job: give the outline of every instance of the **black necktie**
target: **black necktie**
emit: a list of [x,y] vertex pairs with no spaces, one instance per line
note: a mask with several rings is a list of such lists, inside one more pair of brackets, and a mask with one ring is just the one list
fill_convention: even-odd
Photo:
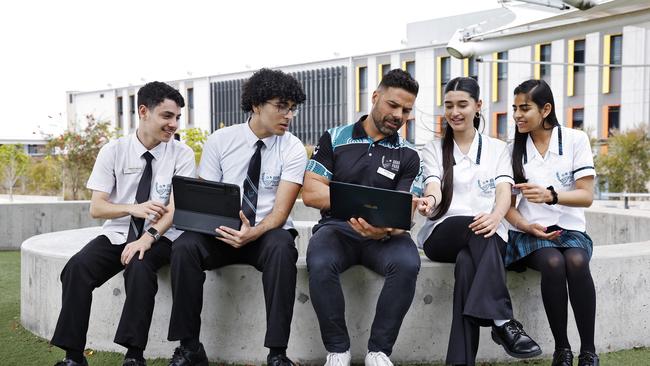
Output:
[[261,149],[264,144],[262,140],[258,140],[256,144],[257,148],[250,160],[246,178],[243,185],[244,189],[242,203],[242,210],[244,214],[249,221],[251,226],[255,226],[256,209],[257,205],[259,180],[260,176],[261,160]]
[[[153,155],[147,151],[142,156],[146,161],[146,165],[139,183],[138,186],[135,199],[137,204],[145,202],[149,200],[152,177],[152,163]],[[127,243],[131,242],[140,238],[141,237],[144,226],[145,219],[131,216],[130,226],[127,237]]]

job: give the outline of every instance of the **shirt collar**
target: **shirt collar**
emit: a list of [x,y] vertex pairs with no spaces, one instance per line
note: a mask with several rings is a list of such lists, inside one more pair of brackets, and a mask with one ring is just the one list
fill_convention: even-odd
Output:
[[[352,135],[353,139],[369,138],[363,126],[363,123],[369,115],[364,115],[354,124],[353,131]],[[397,132],[393,134],[382,139],[377,141],[386,141],[394,145],[397,145],[399,141],[399,135]]]
[[[552,131],[552,132],[549,144],[548,151],[557,155],[563,155],[563,138],[561,128],[561,126],[555,126]],[[528,133],[526,144],[526,153],[524,157],[524,164],[532,157],[538,156],[543,158],[539,153],[535,146],[533,140]]]
[[149,151],[153,156],[158,161],[162,156],[168,143],[164,142],[161,142],[153,148],[149,150],[144,146],[137,136],[137,132],[134,132],[132,135],[133,146],[138,157],[141,157],[145,152]]
[[[249,123],[251,118],[249,117],[244,126],[245,133],[247,145],[251,146],[251,147],[255,148],[258,140],[261,140],[255,134],[252,130]],[[271,148],[279,137],[275,135],[271,135],[271,136],[261,139],[267,149]]]
[[454,140],[454,159],[456,163],[466,157],[469,157],[473,164],[480,165],[482,152],[483,148],[483,140],[481,135],[475,128],[475,134],[469,150],[467,154],[463,154],[458,146]]

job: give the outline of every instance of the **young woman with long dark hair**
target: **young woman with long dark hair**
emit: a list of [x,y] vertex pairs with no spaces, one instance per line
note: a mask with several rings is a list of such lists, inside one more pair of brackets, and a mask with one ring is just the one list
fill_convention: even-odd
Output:
[[592,239],[586,234],[584,208],[591,205],[593,198],[593,185],[595,173],[592,153],[588,136],[584,132],[560,126],[555,113],[555,106],[552,92],[548,84],[542,80],[527,80],[514,89],[514,117],[516,125],[515,139],[512,148],[512,161],[515,184],[514,188],[522,193],[520,201],[515,209],[516,196],[512,196],[512,206],[505,217],[513,227],[509,234],[509,242],[504,263],[511,269],[522,270],[528,267],[541,272],[541,290],[542,298],[555,343],[552,366],[572,366],[573,356],[567,335],[567,311],[569,297],[572,305],[581,342],[578,366],[597,366],[599,362],[594,345],[594,332],[596,297],[594,286],[589,267],[592,250]]
[[492,338],[513,357],[524,358],[533,357],[541,353],[539,346],[525,333],[521,324],[512,318],[511,300],[506,284],[505,269],[502,256],[506,245],[507,230],[501,221],[510,207],[511,186],[513,182],[509,151],[505,142],[483,135],[477,130],[481,121],[480,112],[482,102],[479,98],[479,87],[475,79],[460,77],[450,81],[445,88],[444,101],[445,118],[447,122],[443,138],[428,143],[423,150],[423,170],[425,193],[418,201],[418,212],[429,218],[418,233],[418,244],[424,247],[425,254],[433,261],[455,263],[455,279],[453,305],[453,316],[446,363],[456,365],[474,365],[478,347],[480,326],[492,326]]

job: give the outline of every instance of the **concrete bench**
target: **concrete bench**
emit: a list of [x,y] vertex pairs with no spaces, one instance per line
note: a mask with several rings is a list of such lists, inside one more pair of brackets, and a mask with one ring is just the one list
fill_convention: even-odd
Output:
[[[650,345],[650,315],[650,242],[647,237],[643,242],[620,244],[597,242],[591,266],[598,296],[596,332],[596,348],[600,352]],[[265,314],[260,273],[250,266],[234,265],[208,272],[204,293],[203,323],[201,338],[212,361],[240,364],[264,364],[267,350],[262,346],[265,329]],[[48,340],[52,335],[60,308],[61,290],[59,275],[67,260],[99,232],[99,227],[57,232],[35,236],[25,241],[21,249],[21,322],[29,330]],[[438,362],[444,360],[451,320],[451,305],[453,282],[453,265],[434,263],[423,257],[413,304],[404,322],[391,359],[400,363]],[[346,315],[352,342],[353,359],[360,363],[364,355],[377,297],[383,283],[383,277],[357,265],[341,275],[346,300]],[[326,353],[322,345],[317,320],[309,298],[308,277],[304,257],[298,260],[298,278],[289,354],[295,361],[308,364],[323,364]],[[541,345],[547,358],[553,351],[553,342],[539,293],[539,274],[528,271],[522,274],[509,273],[508,284],[511,292],[516,318],[523,322],[527,330]],[[124,299],[123,279],[119,274],[95,291],[87,347],[100,350],[124,351],[112,342]],[[165,267],[159,272],[159,287],[146,357],[170,357],[176,344],[166,341],[171,302],[169,268]],[[481,330],[481,343],[478,358],[485,361],[508,360],[508,356],[490,340],[488,327]],[[628,225],[637,219],[630,213],[627,219],[605,217],[616,213],[602,211],[602,225]],[[310,221],[299,223],[301,237],[298,241],[299,250],[304,253],[310,232]],[[576,349],[579,345],[579,338],[570,312],[569,338]],[[629,232],[617,227],[610,227],[614,238],[623,237]]]

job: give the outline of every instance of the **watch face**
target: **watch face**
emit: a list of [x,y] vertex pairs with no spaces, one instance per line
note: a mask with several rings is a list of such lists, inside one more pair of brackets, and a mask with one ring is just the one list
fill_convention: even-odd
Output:
[[146,231],[155,239],[158,240],[160,236],[159,232],[155,228],[151,227]]

